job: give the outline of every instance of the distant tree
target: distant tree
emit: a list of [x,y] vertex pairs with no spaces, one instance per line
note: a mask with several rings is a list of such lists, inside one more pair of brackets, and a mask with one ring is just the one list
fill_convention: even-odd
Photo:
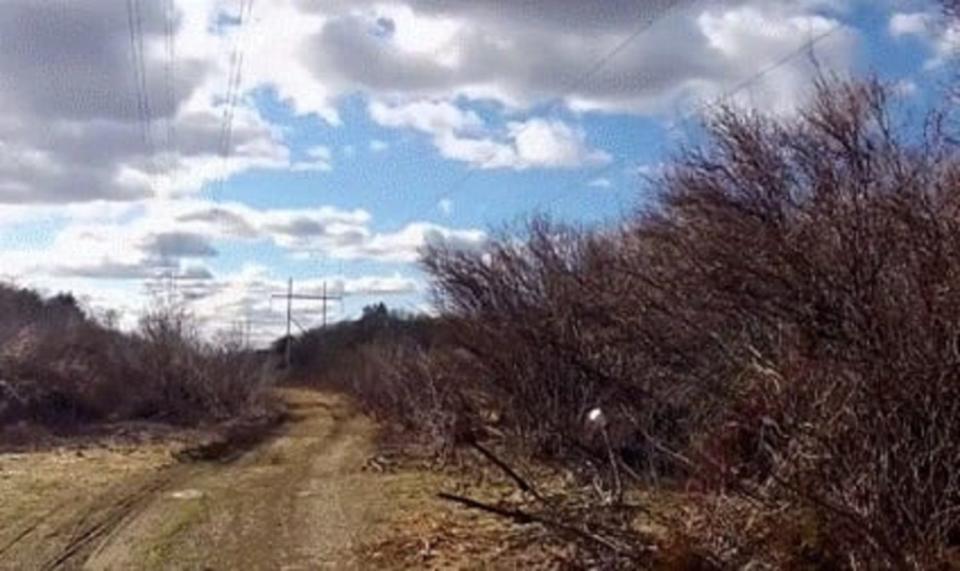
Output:
[[389,311],[387,307],[383,302],[379,302],[379,303],[363,307],[362,314],[363,319],[372,319],[385,318],[389,316]]
[[[292,338],[292,362],[295,369],[315,375],[335,367],[340,359],[351,359],[361,347],[379,342],[403,340],[414,344],[427,345],[433,338],[437,328],[435,322],[428,317],[392,310],[385,304],[381,302],[363,307],[359,319],[347,320],[331,324],[324,328],[314,328]],[[274,342],[273,349],[282,353],[285,346],[285,337]]]
[[79,307],[78,303],[74,295],[69,292],[61,292],[54,296],[50,301],[51,305],[60,306],[67,308],[76,309]]

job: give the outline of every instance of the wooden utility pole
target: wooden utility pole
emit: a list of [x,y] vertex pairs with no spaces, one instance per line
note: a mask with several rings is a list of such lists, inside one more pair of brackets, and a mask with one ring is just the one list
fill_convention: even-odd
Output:
[[288,282],[286,316],[285,360],[286,368],[289,369],[291,365],[292,338],[291,334],[292,312],[293,286],[293,279],[289,277]]
[[322,328],[325,330],[327,326],[327,284],[324,280],[322,294],[323,298],[322,305]]
[[322,319],[323,327],[326,328],[327,322],[327,300],[341,300],[342,296],[334,296],[328,295],[326,281],[323,282],[323,286],[322,295],[314,295],[294,294],[293,283],[293,278],[288,278],[288,286],[286,294],[274,294],[272,298],[285,298],[287,302],[286,313],[285,365],[289,369],[291,365],[292,355],[292,326],[294,322],[293,315],[293,300],[303,300],[322,301]]

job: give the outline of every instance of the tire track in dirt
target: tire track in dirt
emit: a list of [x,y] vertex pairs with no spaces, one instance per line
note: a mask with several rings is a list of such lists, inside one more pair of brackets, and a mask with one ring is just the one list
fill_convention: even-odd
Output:
[[145,505],[152,496],[169,485],[170,477],[159,477],[148,482],[135,491],[119,500],[105,506],[92,506],[80,521],[72,525],[75,529],[70,540],[55,557],[43,564],[42,569],[46,571],[78,567],[100,539],[108,536],[127,518]]
[[343,569],[360,568],[355,556],[356,548],[371,536],[390,511],[375,476],[362,469],[372,452],[376,428],[370,420],[355,413],[344,397],[302,390],[289,390],[281,392],[290,409],[290,418],[279,434],[227,464],[208,462],[175,468],[175,477],[159,479],[149,489],[122,500],[95,525],[78,536],[79,547],[55,568],[114,569]]
[[[87,490],[84,485],[91,483],[78,473],[80,483],[69,481],[57,482],[63,487],[78,496],[70,499],[69,493],[41,494],[37,497],[52,496],[38,515],[29,516],[20,530],[13,534],[0,550],[0,569],[75,569],[80,567],[97,546],[128,518],[149,503],[152,497],[184,475],[188,467],[168,461],[152,470],[142,470],[124,465],[120,474],[113,478],[116,483],[97,490]],[[100,470],[116,470],[117,466],[107,463]],[[105,458],[116,460],[116,455],[104,454]],[[84,456],[80,450],[68,454]],[[37,473],[33,476],[39,479],[42,474]]]

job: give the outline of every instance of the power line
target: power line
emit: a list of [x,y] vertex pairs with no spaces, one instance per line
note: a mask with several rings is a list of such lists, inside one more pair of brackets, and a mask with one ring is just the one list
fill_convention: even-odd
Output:
[[245,55],[244,40],[246,35],[244,25],[252,16],[254,0],[240,0],[236,35],[230,58],[227,91],[224,105],[219,143],[219,151],[222,161],[221,172],[215,184],[215,200],[219,200],[219,195],[227,177],[227,170],[232,149],[233,123],[237,104],[239,99]]
[[569,95],[582,88],[610,63],[614,59],[657,22],[682,4],[693,4],[698,0],[680,0],[675,2],[663,1],[665,5],[660,12],[648,18],[640,17],[638,24],[632,33],[627,36],[601,57],[594,61],[580,77],[575,79],[573,84],[563,91]]
[[[701,103],[680,117],[676,123],[684,123],[710,106],[724,103],[758,81],[789,63],[798,56],[814,47],[820,42],[830,37],[840,30],[842,23],[836,23],[830,28],[820,34],[810,38],[798,47],[765,68],[739,82],[723,93],[713,103]],[[552,200],[540,205],[541,208],[549,208],[570,197],[568,192],[587,183],[590,179],[602,176],[618,166],[618,163],[614,162],[601,170],[592,172],[586,177],[579,178],[575,181],[563,187],[556,197]]]
[[143,41],[142,18],[139,0],[127,0],[126,4],[130,43],[131,55],[133,67],[138,119],[140,123],[143,140],[148,161],[152,161],[155,148],[152,129],[152,115],[148,90],[147,73],[145,61]]
[[[795,50],[787,54],[769,66],[763,69],[752,77],[745,80],[736,85],[733,89],[721,96],[718,102],[722,102],[738,94],[752,84],[787,64],[795,58],[804,52],[810,50],[814,47],[821,41],[833,35],[844,26],[838,22],[825,31],[818,35],[810,38]],[[693,114],[688,114],[683,120],[687,120]]]
[[177,109],[176,88],[176,32],[175,27],[176,13],[175,0],[164,0],[164,44],[166,57],[164,70],[165,74],[166,92],[170,114],[167,119],[166,140],[167,151],[171,153],[175,150],[176,126],[174,121]]
[[[611,62],[653,25],[672,11],[682,5],[694,3],[698,0],[677,0],[672,2],[664,0],[662,9],[652,15],[641,14],[637,26],[631,33],[587,67],[574,79],[566,89],[561,90],[561,94],[555,98],[548,108],[548,113],[553,112],[564,99],[587,84]],[[424,214],[427,210],[432,209],[437,202],[449,198],[461,190],[464,186],[478,171],[486,167],[498,155],[495,148],[481,163],[479,169],[469,170],[457,179],[443,192],[433,197],[430,204],[416,213],[408,222]]]
[[176,188],[177,176],[176,162],[178,153],[176,123],[179,107],[177,99],[176,36],[177,11],[174,0],[161,0],[162,5],[164,33],[164,78],[166,105],[165,130],[163,165],[165,171],[168,190],[172,192]]

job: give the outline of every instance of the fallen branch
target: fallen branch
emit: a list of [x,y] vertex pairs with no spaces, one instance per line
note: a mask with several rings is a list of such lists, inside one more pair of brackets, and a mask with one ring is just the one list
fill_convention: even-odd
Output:
[[523,478],[505,462],[499,459],[497,456],[474,440],[470,440],[469,445],[475,449],[486,459],[496,466],[515,482],[521,490],[528,493],[542,503],[547,504],[547,500],[537,492],[533,485],[528,482]]
[[586,530],[559,522],[543,516],[520,510],[488,504],[463,496],[440,492],[438,498],[455,503],[465,507],[493,514],[513,521],[521,525],[538,524],[561,533],[591,544],[598,545],[618,555],[637,561],[641,561],[645,559],[643,555],[628,547],[620,545],[608,538]]

